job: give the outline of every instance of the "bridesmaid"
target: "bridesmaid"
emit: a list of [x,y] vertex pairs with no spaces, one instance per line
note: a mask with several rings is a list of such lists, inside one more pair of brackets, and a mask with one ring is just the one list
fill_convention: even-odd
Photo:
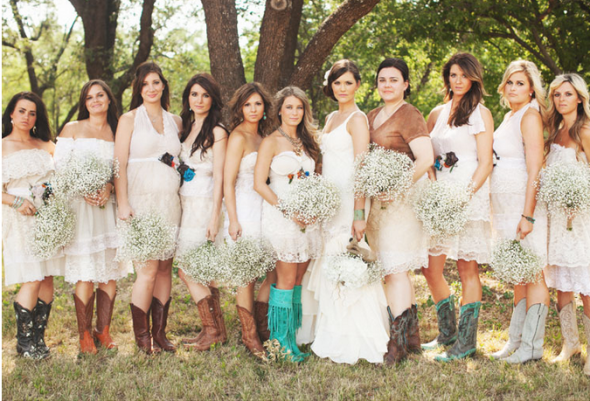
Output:
[[303,233],[301,229],[306,226],[295,218],[291,220],[285,218],[277,208],[278,199],[289,190],[289,175],[302,171],[313,173],[320,153],[319,145],[316,141],[317,131],[307,96],[300,88],[289,86],[278,92],[276,96],[276,117],[280,124],[276,131],[263,139],[260,145],[254,175],[254,188],[264,200],[262,208],[262,234],[271,244],[278,260],[276,264],[277,282],[270,287],[268,322],[270,330],[270,339],[278,341],[291,355],[292,361],[299,362],[309,355],[300,351],[297,346],[295,338],[297,329],[301,326],[302,313],[301,296],[301,281],[310,261],[319,255],[321,248],[318,226],[308,227]]
[[[137,68],[134,79],[130,111],[124,114],[119,121],[115,142],[115,156],[119,162],[119,178],[114,179],[117,195],[118,217],[124,221],[137,214],[155,212],[161,213],[170,225],[178,227],[180,222],[181,208],[178,192],[181,178],[175,169],[161,162],[158,158],[167,153],[175,157],[179,155],[181,147],[178,133],[182,128],[182,119],[168,112],[170,92],[168,84],[159,66],[153,62],[144,62]],[[140,268],[136,268],[137,277],[132,290],[130,305],[136,342],[140,349],[149,354],[163,350],[173,352],[177,349],[166,337],[165,331],[170,304],[172,260],[174,248],[165,251],[158,260],[151,260]],[[152,329],[150,334],[149,315],[151,311],[152,317]]]
[[[224,235],[227,241],[234,241],[243,236],[257,239],[261,238],[261,225],[262,199],[254,189],[254,169],[260,144],[272,127],[272,98],[259,83],[253,82],[244,85],[237,90],[230,102],[231,130],[224,170],[224,194],[226,213]],[[268,322],[268,300],[271,283],[276,282],[276,272],[269,272],[259,290],[257,301],[254,301],[254,293],[255,281],[246,287],[237,289],[236,305],[242,328],[242,342],[256,356],[264,355],[263,342],[269,339]]]
[[[185,87],[182,98],[183,108],[181,113],[182,123],[181,139],[182,145],[181,158],[195,174],[192,180],[184,182],[180,190],[183,211],[176,254],[177,257],[208,240],[215,241],[219,239],[218,234],[220,228],[223,184],[223,170],[228,133],[221,124],[223,104],[219,85],[211,75],[202,73],[192,77]],[[199,351],[208,351],[213,343],[226,343],[227,337],[220,305],[220,294],[218,289],[194,282],[180,269],[179,276],[186,285],[197,306],[203,329],[196,338],[183,339],[183,344]]]
[[[443,76],[446,94],[445,104],[434,109],[429,116],[427,123],[436,157],[451,159],[453,154],[459,161],[453,170],[443,166],[436,173],[436,180],[457,182],[471,187],[474,193],[469,205],[469,219],[462,233],[431,245],[428,268],[422,269],[436,305],[440,335],[433,341],[423,345],[423,349],[432,349],[442,345],[455,344],[451,349],[434,359],[441,361],[448,361],[467,357],[475,352],[477,343],[477,329],[482,293],[478,264],[489,262],[491,237],[489,187],[487,179],[492,170],[493,119],[490,111],[481,104],[485,93],[483,82],[483,68],[475,57],[467,53],[457,53],[443,66]],[[456,260],[462,286],[462,302],[460,306],[460,321],[458,334],[453,301],[450,289],[443,275],[443,271],[447,257]],[[446,165],[453,164],[452,160],[447,160]]]
[[16,313],[17,329],[17,353],[24,358],[33,359],[43,359],[49,357],[49,349],[44,341],[44,335],[53,301],[53,275],[63,275],[61,251],[49,260],[39,260],[29,254],[27,243],[34,226],[36,207],[41,203],[34,202],[31,189],[42,185],[50,179],[54,171],[53,155],[55,146],[51,140],[51,134],[45,104],[36,94],[29,92],[20,92],[12,97],[2,116],[2,221],[3,260],[6,285],[21,284],[13,305]]
[[[564,343],[560,355],[551,362],[557,362],[567,360],[573,355],[581,352],[575,306],[574,293],[579,293],[584,307],[583,319],[587,341],[590,341],[590,213],[587,212],[573,217],[571,231],[567,231],[567,217],[562,213],[549,215],[548,258],[548,266],[545,271],[545,276],[548,286],[557,290],[558,297],[557,304]],[[555,163],[572,163],[577,161],[587,163],[590,159],[590,109],[587,85],[578,74],[565,74],[556,77],[550,86],[547,125],[549,135],[544,147],[548,154],[546,160],[547,167]],[[585,375],[590,375],[590,357],[587,357],[584,371]]]
[[[407,200],[391,203],[373,199],[367,225],[367,235],[368,241],[379,256],[387,275],[385,277],[390,329],[390,337],[385,362],[391,365],[405,358],[408,352],[421,353],[417,308],[413,285],[409,272],[427,265],[428,261],[428,252],[427,237],[423,232],[421,223],[417,220],[411,206]],[[408,155],[414,162],[414,183],[426,176],[426,172],[434,163],[433,150],[425,120],[419,110],[405,101],[410,94],[409,69],[404,60],[396,58],[388,58],[381,63],[378,69],[376,83],[379,94],[385,105],[369,112],[368,116],[371,141],[379,145]]]
[[[109,334],[109,330],[116,292],[116,280],[126,277],[130,272],[128,264],[115,262],[117,244],[115,199],[113,195],[114,187],[112,183],[107,183],[105,187],[94,196],[72,200],[72,206],[75,212],[77,225],[73,241],[64,249],[65,259],[65,280],[75,285],[74,300],[80,338],[80,349],[82,353],[97,353],[95,342],[108,349],[117,348]],[[92,156],[112,162],[114,155],[114,134],[117,128],[118,116],[116,102],[110,88],[102,80],[91,80],[84,85],[80,94],[78,121],[71,122],[66,125],[57,139],[55,154],[56,171],[64,168],[70,156],[74,153],[79,157]],[[96,329],[91,332],[95,293],[94,288],[95,281],[99,285],[96,294],[97,314]]]
[[[533,250],[546,264],[547,256],[547,217],[545,207],[536,203],[536,184],[543,162],[543,125],[542,114],[545,110],[545,94],[540,74],[534,63],[523,60],[516,60],[508,66],[498,90],[502,97],[501,103],[510,108],[499,128],[494,133],[494,150],[497,156],[496,164],[491,177],[491,196],[493,215],[493,227],[496,240],[512,240],[516,238],[521,241],[523,246]],[[521,363],[542,358],[545,326],[549,303],[549,293],[545,281],[542,277],[539,282],[514,286],[514,307],[509,330],[509,340],[501,350],[491,355],[495,358],[502,359],[509,363]]]

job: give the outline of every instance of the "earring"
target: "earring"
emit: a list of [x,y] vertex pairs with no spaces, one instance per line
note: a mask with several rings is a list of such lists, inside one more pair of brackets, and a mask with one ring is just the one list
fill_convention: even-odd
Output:
[[263,116],[263,120],[266,120],[266,113],[264,112]]
[[189,111],[193,112],[192,111],[192,108],[189,107]]
[[10,120],[10,121],[12,125],[14,124],[13,119]]
[[533,95],[533,93],[530,93],[529,96],[532,97]]
[[34,131],[32,132],[36,134],[37,132],[36,126],[34,126],[32,130]]

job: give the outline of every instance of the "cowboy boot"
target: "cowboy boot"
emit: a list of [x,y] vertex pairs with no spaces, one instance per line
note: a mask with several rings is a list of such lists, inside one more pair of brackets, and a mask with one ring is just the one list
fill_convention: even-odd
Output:
[[40,354],[48,356],[50,351],[48,346],[44,343],[44,336],[52,306],[52,302],[47,303],[42,300],[38,297],[37,304],[33,310],[34,318],[34,331],[33,335],[36,348]]
[[512,364],[524,363],[533,360],[538,360],[542,358],[543,354],[543,348],[545,329],[545,323],[548,311],[548,307],[543,304],[533,304],[526,313],[526,317],[523,325],[521,343],[518,349],[511,355],[503,359],[505,362]]
[[18,302],[14,302],[13,304],[16,316],[17,328],[17,336],[16,334],[17,342],[16,349],[18,354],[23,357],[29,359],[41,359],[46,358],[48,354],[39,353],[35,345],[34,336],[34,316],[33,312],[21,306]]
[[247,309],[240,306],[236,305],[239,318],[242,328],[242,340],[243,344],[247,347],[249,351],[257,357],[262,359],[265,355],[265,351],[259,338],[256,330],[256,326],[255,321],[253,316]]
[[558,309],[562,335],[564,341],[562,349],[559,356],[551,360],[551,363],[561,362],[570,359],[573,355],[581,353],[581,345],[579,341],[579,332],[577,324],[576,313],[574,302],[573,301],[565,305],[560,311]]
[[454,296],[450,295],[449,297],[440,301],[436,304],[437,318],[439,330],[439,334],[436,339],[428,343],[420,345],[423,350],[431,350],[443,345],[452,345],[457,339],[457,326],[455,312]]
[[583,320],[585,331],[586,338],[587,342],[586,353],[586,362],[583,370],[584,374],[590,376],[590,318],[584,314],[583,315]]
[[97,304],[97,313],[96,326],[94,330],[93,335],[96,344],[102,346],[107,349],[117,349],[117,346],[112,339],[109,332],[112,315],[116,294],[114,295],[112,301],[106,292],[98,288],[96,292]]
[[270,332],[268,329],[268,314],[269,304],[264,302],[254,301],[254,315],[256,322],[256,326],[259,337],[262,343],[266,342],[270,337]]
[[301,298],[302,296],[302,285],[295,285],[293,289],[293,309],[294,325],[295,333],[302,325],[302,302]]
[[167,339],[165,331],[167,324],[168,313],[171,302],[171,297],[164,306],[160,300],[153,296],[151,305],[152,319],[152,335],[154,348],[161,348],[165,351],[170,352],[176,352],[176,347]]
[[272,284],[270,290],[268,320],[268,324],[270,331],[270,340],[277,340],[284,351],[288,354],[288,358],[293,362],[302,362],[308,354],[302,353],[298,348],[295,342],[294,320],[293,311],[293,290],[282,290],[276,288],[276,284]]
[[490,356],[496,359],[506,358],[513,352],[517,350],[521,343],[523,328],[527,314],[526,307],[526,298],[522,298],[514,307],[509,328],[509,339],[508,341],[501,350],[491,354]]
[[220,329],[218,326],[218,321],[215,316],[216,310],[215,300],[213,295],[209,295],[197,302],[197,307],[202,323],[202,329],[198,336],[189,343],[182,341],[187,347],[195,349],[199,351],[205,351],[209,350],[213,344],[222,342],[222,334]]
[[388,344],[388,350],[384,357],[384,360],[387,365],[394,365],[407,357],[406,336],[406,332],[408,327],[411,311],[411,309],[407,309],[400,315],[394,318],[394,317],[389,306],[388,305],[387,310],[389,316],[390,330],[390,338]]
[[80,353],[96,354],[97,350],[91,335],[93,311],[95,294],[93,292],[91,297],[86,305],[74,292],[73,296],[75,305],[80,341]]
[[458,359],[462,359],[475,353],[477,344],[477,333],[479,313],[481,303],[480,301],[461,306],[458,339],[451,348],[451,349],[435,357],[435,361],[446,362]]
[[136,343],[139,349],[149,355],[160,352],[160,349],[154,349],[152,346],[152,340],[150,332],[150,327],[149,320],[150,310],[145,312],[131,302],[130,307],[132,315],[133,327]]
[[217,326],[220,330],[221,334],[221,343],[227,342],[227,338],[226,327],[224,321],[222,310],[220,304],[220,292],[218,288],[213,287],[209,287],[212,295],[215,302],[215,316],[217,320]]
[[406,344],[408,352],[412,353],[421,354],[422,352],[420,335],[419,330],[419,321],[418,316],[417,305],[413,304],[410,310],[408,321],[408,325],[406,335]]

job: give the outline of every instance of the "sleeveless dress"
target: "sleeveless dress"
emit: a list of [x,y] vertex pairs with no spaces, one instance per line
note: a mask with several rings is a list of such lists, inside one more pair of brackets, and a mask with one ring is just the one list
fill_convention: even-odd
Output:
[[[299,226],[291,220],[284,217],[282,213],[275,207],[264,201],[262,207],[262,237],[270,243],[278,260],[288,263],[302,263],[318,257],[321,252],[321,239],[319,225],[312,225],[302,232]],[[284,196],[290,189],[288,174],[296,174],[300,169],[314,173],[315,163],[304,151],[300,157],[292,151],[285,151],[274,156],[271,162],[269,176],[270,182],[269,186],[278,197]]]
[[[459,159],[453,170],[446,168],[436,172],[437,180],[457,182],[468,185],[478,165],[476,140],[474,136],[485,131],[485,124],[481,115],[480,104],[470,115],[468,123],[459,127],[452,127],[447,123],[449,118],[452,105],[452,101],[448,101],[444,106],[431,133],[431,138],[436,159],[439,155],[444,159],[446,152],[454,152]],[[437,243],[431,240],[429,254],[433,256],[445,255],[449,258],[456,260],[475,261],[479,264],[488,263],[491,253],[491,238],[489,180],[486,180],[480,189],[475,193],[468,206],[469,214],[468,220],[462,232],[454,236],[449,237]]]
[[[516,230],[524,210],[528,176],[526,167],[525,152],[521,128],[521,122],[524,115],[529,108],[539,109],[538,103],[534,100],[510,116],[506,118],[494,133],[494,142],[493,146],[498,159],[491,175],[490,184],[492,211],[493,238],[495,242],[505,239],[516,239]],[[541,202],[537,202],[534,214],[535,222],[533,230],[521,243],[525,247],[531,250],[543,260],[545,266],[547,259],[547,215],[546,206]]]
[[[128,196],[129,202],[136,215],[144,213],[159,213],[171,226],[178,227],[180,222],[181,214],[181,207],[179,195],[180,177],[175,169],[157,159],[166,153],[170,154],[176,157],[180,154],[181,146],[178,135],[178,127],[171,114],[163,109],[163,116],[164,134],[157,133],[148,116],[144,104],[137,108],[131,142],[127,169],[128,183]],[[175,250],[172,248],[166,251],[157,259],[164,260],[172,258]]]
[[[567,231],[567,218],[565,213],[549,214],[548,259],[548,265],[545,271],[545,277],[548,287],[564,292],[576,292],[590,297],[590,212],[574,216],[572,223],[572,231]],[[570,162],[583,161],[588,163],[585,153],[581,152],[577,154],[574,148],[566,148],[557,144],[552,144],[546,162],[547,166],[557,162]]]
[[[423,230],[422,223],[417,219],[410,202],[411,196],[411,191],[401,200],[387,203],[383,203],[377,199],[372,199],[370,212],[367,223],[367,240],[381,261],[386,275],[400,273],[420,268],[428,265],[428,237]],[[417,138],[429,136],[424,119],[419,111],[413,106],[406,104],[401,107],[380,126],[375,129],[373,123],[382,108],[375,109],[369,113],[368,117],[372,141],[379,144],[380,140],[394,143],[389,148],[396,151],[405,153],[413,160],[415,159],[409,146],[410,141]],[[393,141],[386,139],[393,136]],[[426,174],[421,180],[427,179]]]
[[[76,216],[76,224],[74,240],[64,248],[65,260],[64,279],[71,284],[82,281],[106,283],[111,280],[116,280],[126,277],[131,271],[131,264],[115,261],[117,246],[116,217],[116,209],[115,198],[112,194],[103,209],[90,205],[81,197],[72,200],[71,204]],[[112,161],[114,156],[114,143],[94,138],[58,138],[54,156],[57,172],[64,167],[73,152],[79,157],[94,155],[99,158]]]
[[[53,258],[47,260],[40,260],[29,253],[28,244],[34,225],[35,217],[23,215],[9,205],[2,204],[2,232],[5,285],[37,281],[41,281],[47,276],[58,276],[63,275],[63,254],[60,249]],[[2,177],[3,191],[9,194],[26,198],[37,207],[41,206],[42,201],[33,201],[31,190],[49,181],[54,172],[54,162],[50,153],[41,149],[24,149],[2,157]]]
[[360,358],[373,363],[383,363],[383,356],[387,350],[388,335],[386,309],[387,303],[381,281],[360,288],[341,291],[338,285],[324,276],[322,272],[329,260],[329,256],[345,252],[350,239],[354,213],[354,196],[352,185],[354,174],[354,154],[352,138],[346,127],[349,120],[356,112],[350,115],[344,122],[329,133],[324,133],[322,137],[323,175],[337,186],[341,199],[341,206],[335,217],[323,226],[324,250],[322,259],[315,264],[310,283],[319,302],[316,324],[315,339],[311,347],[314,353],[322,358],[328,358],[337,363],[355,364]]

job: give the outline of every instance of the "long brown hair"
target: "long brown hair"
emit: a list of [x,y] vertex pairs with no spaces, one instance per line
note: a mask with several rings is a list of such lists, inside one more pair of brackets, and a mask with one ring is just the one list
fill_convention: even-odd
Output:
[[483,69],[477,58],[468,53],[455,53],[443,67],[442,75],[443,75],[445,94],[445,102],[449,101],[453,98],[453,94],[450,84],[450,70],[453,65],[458,65],[463,71],[472,84],[470,89],[461,99],[455,110],[450,116],[450,125],[457,127],[467,124],[470,116],[478,105],[483,102],[483,96],[487,94],[484,88],[483,77]]
[[317,162],[320,154],[320,149],[317,141],[318,131],[318,125],[314,120],[309,101],[304,91],[297,87],[293,86],[288,86],[277,92],[275,99],[276,105],[275,110],[277,114],[276,117],[280,124],[282,123],[282,119],[279,113],[286,98],[292,96],[297,98],[302,102],[304,109],[304,115],[302,120],[297,127],[297,135],[301,140],[306,152],[313,159]]
[[88,93],[92,86],[99,85],[106,93],[110,102],[107,112],[107,122],[112,130],[113,136],[115,135],[117,128],[119,117],[116,100],[109,86],[103,81],[99,79],[94,79],[87,82],[82,88],[79,101],[79,107],[77,121],[84,120],[89,118],[89,112],[86,105],[86,100]]
[[169,107],[170,100],[170,94],[168,82],[163,75],[161,68],[154,62],[150,61],[146,61],[138,66],[135,72],[135,77],[132,84],[132,94],[130,110],[132,110],[138,107],[143,103],[143,99],[141,95],[144,80],[149,73],[157,73],[164,84],[164,88],[161,99],[161,107],[167,111]]
[[256,93],[260,95],[263,101],[264,109],[264,117],[259,121],[258,130],[259,135],[264,136],[268,135],[274,127],[273,118],[273,104],[271,95],[266,90],[263,85],[257,82],[243,84],[233,95],[229,103],[230,115],[229,132],[233,131],[238,125],[242,123],[244,119],[243,110],[243,106],[252,95]]
[[12,133],[13,125],[10,116],[14,111],[19,100],[27,100],[36,104],[36,121],[34,126],[30,131],[31,137],[39,139],[45,142],[50,141],[52,137],[48,116],[43,100],[37,95],[35,93],[26,91],[15,94],[9,102],[2,116],[2,139]]

